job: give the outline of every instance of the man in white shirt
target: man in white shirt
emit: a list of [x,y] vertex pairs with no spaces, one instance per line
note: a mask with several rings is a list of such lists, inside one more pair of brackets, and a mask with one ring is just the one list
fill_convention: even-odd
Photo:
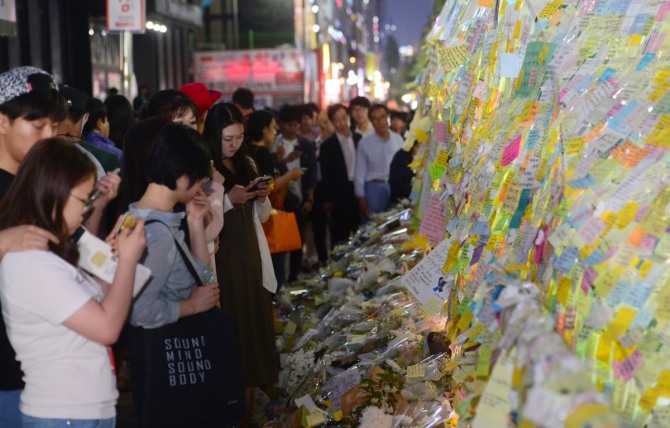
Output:
[[[304,174],[299,180],[291,181],[289,185],[289,194],[284,201],[284,210],[296,213],[296,217],[304,242],[303,229],[305,218],[313,209],[317,172],[316,163],[315,144],[298,135],[298,129],[300,117],[300,111],[298,106],[286,106],[280,111],[281,129],[282,133],[275,140],[274,149],[278,160],[286,165],[286,169],[300,168],[304,169]],[[296,280],[301,268],[302,260],[302,249],[291,252],[290,259],[288,281],[291,282]],[[278,259],[279,255],[274,255]]]
[[358,145],[356,155],[356,166],[354,175],[355,193],[358,198],[361,215],[366,218],[372,213],[384,212],[388,209],[390,198],[390,188],[388,184],[390,165],[394,155],[403,146],[403,140],[399,135],[391,131],[389,127],[389,109],[382,104],[375,104],[370,109],[368,115],[374,129],[374,133],[363,138]]
[[351,131],[357,133],[364,137],[365,137],[374,133],[374,129],[368,117],[371,104],[367,98],[359,95],[350,101],[351,117]]

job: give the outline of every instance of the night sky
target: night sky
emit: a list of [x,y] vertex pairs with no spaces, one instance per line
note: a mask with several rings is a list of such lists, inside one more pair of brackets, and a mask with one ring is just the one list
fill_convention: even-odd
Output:
[[397,29],[394,35],[400,46],[411,44],[418,44],[424,27],[428,20],[432,7],[431,0],[383,0],[386,7],[386,17],[388,21],[395,24]]

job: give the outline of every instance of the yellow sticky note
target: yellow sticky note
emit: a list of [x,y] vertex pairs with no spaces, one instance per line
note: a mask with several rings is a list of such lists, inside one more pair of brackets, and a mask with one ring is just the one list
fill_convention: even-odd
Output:
[[417,365],[408,366],[407,369],[407,378],[410,379],[423,379],[425,376],[425,365],[421,364],[417,364]]
[[557,287],[556,298],[558,302],[565,306],[567,303],[571,287],[571,282],[569,277],[563,276],[559,282]]
[[467,55],[467,49],[465,45],[461,45],[453,47],[438,47],[438,57],[440,64],[446,71],[450,71],[463,65]]
[[599,273],[598,278],[594,281],[595,294],[602,298],[606,298],[619,279],[619,274],[612,270],[608,269]]
[[448,251],[446,259],[442,269],[443,273],[449,273],[453,268],[457,262],[459,257],[459,253],[461,248],[459,241],[453,241]]
[[467,310],[467,312],[462,315],[457,324],[457,328],[461,331],[465,331],[469,326],[471,322],[473,317],[473,313],[469,310]]
[[666,398],[670,398],[670,370],[663,370],[659,378],[655,387],[658,391],[660,396]]
[[630,39],[628,43],[628,46],[638,45],[641,44],[643,37],[641,34],[633,34]]
[[316,412],[318,413],[311,413],[306,416],[306,421],[309,428],[315,427],[323,424],[327,421],[323,415],[323,414]]
[[416,130],[416,139],[419,143],[423,143],[428,141],[429,139],[427,134],[424,130],[420,129]]
[[291,321],[289,321],[286,325],[284,329],[284,332],[289,335],[293,335],[296,331],[297,326],[295,322]]
[[544,43],[538,55],[538,63],[539,65],[543,65],[545,59],[549,51],[549,47],[545,44]]
[[108,259],[106,255],[100,252],[96,252],[90,259],[90,263],[94,265],[94,266],[101,267],[105,264]]
[[630,201],[620,212],[618,216],[618,220],[616,224],[616,228],[623,230],[634,220],[636,214],[639,209],[638,204],[634,201]]
[[435,163],[438,165],[445,167],[448,165],[449,157],[447,152],[441,149],[435,161]]
[[639,407],[645,411],[649,411],[653,410],[659,397],[659,391],[655,388],[648,388],[642,395],[638,403]]

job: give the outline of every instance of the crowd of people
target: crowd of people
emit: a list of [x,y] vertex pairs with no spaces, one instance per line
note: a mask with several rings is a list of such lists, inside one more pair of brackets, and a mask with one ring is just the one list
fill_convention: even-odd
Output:
[[[113,345],[122,337],[130,353],[131,384],[137,416],[142,426],[153,426],[151,409],[158,395],[151,389],[152,359],[143,345],[157,330],[193,316],[214,311],[229,317],[234,327],[247,415],[253,411],[253,388],[277,383],[279,365],[273,324],[272,297],[280,287],[297,279],[301,272],[327,262],[331,248],[348,240],[358,226],[411,193],[411,153],[402,150],[408,117],[358,96],[347,105],[335,104],[322,111],[314,104],[282,106],[279,110],[255,110],[253,92],[240,87],[229,102],[222,102],[222,94],[196,82],[150,95],[146,86],[132,104],[123,95],[109,95],[103,102],[67,85],[58,85],[48,73],[33,67],[19,67],[0,74],[0,333],[0,427],[114,426],[117,393]],[[110,244],[118,265],[111,285],[78,266],[81,250],[76,242],[83,228]],[[270,217],[272,208],[294,213],[304,246],[288,253],[271,253],[262,225]],[[132,291],[138,262],[150,269],[152,275],[137,296]],[[166,405],[159,407],[167,420],[186,409]],[[212,426],[213,421],[194,417],[188,426]],[[258,176],[270,176],[270,181],[255,183]],[[239,414],[236,424],[245,424],[244,414]]]

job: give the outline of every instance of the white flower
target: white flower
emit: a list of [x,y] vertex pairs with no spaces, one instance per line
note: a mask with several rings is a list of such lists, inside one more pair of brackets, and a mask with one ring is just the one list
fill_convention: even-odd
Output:
[[363,411],[359,426],[359,428],[391,428],[393,425],[393,416],[385,413],[380,408],[376,407],[370,406]]

